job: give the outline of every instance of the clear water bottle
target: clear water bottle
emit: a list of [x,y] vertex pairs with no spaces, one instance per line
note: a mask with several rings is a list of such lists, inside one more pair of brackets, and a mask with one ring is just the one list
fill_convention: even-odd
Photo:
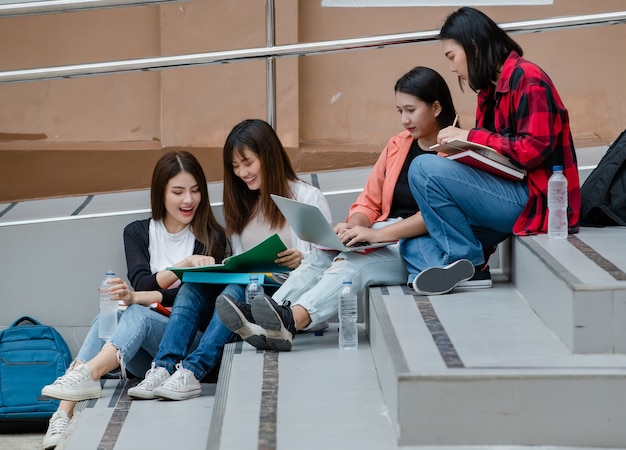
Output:
[[553,173],[548,182],[548,234],[549,238],[566,238],[568,234],[568,219],[567,215],[568,197],[568,191],[567,180],[564,175],[562,166],[553,166]]
[[253,274],[250,277],[249,283],[245,289],[245,293],[246,303],[250,304],[251,302],[256,296],[264,293],[263,285],[259,283],[258,276]]
[[107,271],[104,279],[101,284],[99,289],[100,297],[99,333],[100,339],[110,339],[117,327],[117,321],[118,301],[112,301],[108,293],[108,289],[113,286],[107,282],[115,277],[115,273],[112,271]]
[[357,294],[354,290],[351,281],[344,281],[342,289],[339,296],[339,303],[338,307],[339,317],[339,349],[358,349],[358,336],[357,321],[358,311]]

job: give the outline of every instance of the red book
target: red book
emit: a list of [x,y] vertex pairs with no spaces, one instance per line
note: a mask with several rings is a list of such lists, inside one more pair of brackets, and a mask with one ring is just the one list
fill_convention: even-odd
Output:
[[162,304],[158,303],[152,303],[150,306],[151,309],[167,317],[169,317],[171,313],[171,308],[163,306]]
[[526,171],[516,166],[510,159],[491,148],[486,146],[462,140],[453,140],[444,145],[437,144],[429,148],[436,151],[447,154],[447,158],[458,161],[459,162],[510,180],[519,181],[525,177]]

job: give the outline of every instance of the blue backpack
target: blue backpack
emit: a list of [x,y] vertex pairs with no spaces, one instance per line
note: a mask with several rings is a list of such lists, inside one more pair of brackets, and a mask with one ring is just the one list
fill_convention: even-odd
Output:
[[[71,353],[64,339],[53,327],[44,325],[31,317],[25,316],[12,323],[10,327],[0,332],[0,421],[8,420],[49,419],[58,407],[58,400],[49,399],[41,396],[43,386],[53,383],[56,378],[64,374],[71,361]],[[23,325],[22,322],[31,322]]]

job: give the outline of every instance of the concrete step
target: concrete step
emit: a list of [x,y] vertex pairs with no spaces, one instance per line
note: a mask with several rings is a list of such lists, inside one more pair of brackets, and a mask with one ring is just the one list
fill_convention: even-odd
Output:
[[218,385],[217,403],[224,405],[219,425],[211,427],[209,449],[244,449],[251,448],[315,450],[321,448],[375,450],[398,448],[382,395],[364,327],[361,326],[358,350],[338,350],[337,324],[332,324],[321,336],[310,333],[296,335],[292,352],[258,351],[246,343],[228,344],[222,365]]
[[626,417],[626,354],[574,354],[539,317],[513,284],[504,280],[495,280],[493,289],[459,290],[444,296],[421,297],[402,285],[370,289],[369,338],[382,389],[400,446],[464,445],[497,446],[515,445],[530,446],[534,445],[620,447],[626,442],[623,422]]
[[607,227],[603,228],[582,228],[578,234],[569,236],[567,240],[552,240],[543,235],[515,239],[513,252],[514,284],[539,316],[574,353],[626,353],[626,227]]
[[112,449],[119,450],[183,448],[187,450],[205,450],[207,446],[209,425],[214,407],[216,384],[203,383],[203,394],[199,397],[180,402],[160,400],[132,400],[127,394],[128,389],[137,384],[140,380],[110,380],[100,380],[103,387],[102,398],[80,402],[75,409],[74,417],[70,423],[69,429],[57,450]]
[[620,425],[626,417],[624,390],[626,386],[626,316],[626,277],[625,228],[584,229],[565,240],[550,240],[545,236],[517,238],[512,241],[512,265],[503,269],[513,282],[501,277],[490,290],[457,291],[445,296],[431,297],[415,296],[405,287],[380,288],[370,293],[370,338],[383,392],[402,445],[491,445],[624,446],[626,435]]

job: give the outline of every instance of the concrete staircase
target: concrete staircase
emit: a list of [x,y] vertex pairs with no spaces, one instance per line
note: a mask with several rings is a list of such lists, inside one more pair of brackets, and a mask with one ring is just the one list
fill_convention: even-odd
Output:
[[626,228],[595,229],[583,228],[580,234],[561,241],[548,240],[546,236],[517,238],[513,241],[511,279],[498,273],[491,290],[457,290],[448,295],[427,297],[416,295],[402,285],[370,289],[369,339],[382,390],[399,446],[519,446],[624,447],[626,442],[626,356],[623,351],[626,340],[626,282],[623,276],[626,268]]
[[[59,450],[94,448],[89,444],[111,440],[115,449],[137,448],[138,443],[149,444],[150,448],[196,448],[209,450],[354,448],[359,450],[560,449],[624,448],[626,444],[626,370],[624,305],[626,282],[620,279],[626,268],[626,228],[585,229],[563,241],[552,241],[543,236],[516,238],[504,244],[492,261],[493,288],[457,290],[444,296],[419,296],[406,286],[373,287],[364,295],[358,351],[339,351],[336,322],[322,333],[297,334],[291,353],[262,352],[241,341],[226,346],[217,385],[206,385],[204,396],[184,402],[130,401],[123,385],[111,379],[104,382],[103,397],[79,413],[71,433]],[[175,427],[154,425],[171,416]]]
[[[384,450],[513,449],[626,448],[626,228],[586,228],[565,240],[549,240],[546,236],[518,237],[502,244],[490,261],[494,285],[491,289],[457,290],[445,296],[417,296],[406,286],[372,287],[362,298],[359,350],[339,351],[336,322],[322,333],[297,335],[290,353],[260,352],[243,341],[227,345],[217,385],[206,384],[203,397],[183,402],[131,401],[125,391],[136,381],[103,380],[103,398],[86,403],[72,422],[72,432],[57,450],[92,448],[194,448],[212,450],[249,449],[335,449]],[[39,300],[59,274],[46,268],[83,260],[95,249],[63,245],[68,238],[101,232],[104,239],[97,244],[99,259],[121,260],[121,248],[104,248],[102,243],[118,239],[124,223],[145,215],[146,192],[130,194],[132,200],[121,214],[106,213],[112,203],[119,208],[121,193],[76,203],[77,199],[58,199],[59,204],[75,213],[55,216],[36,202],[5,206],[0,223],[2,249],[22,260],[3,271],[7,295],[17,298],[27,285],[34,301],[20,305],[41,313]],[[75,313],[68,320],[65,307],[47,311],[46,323],[68,325],[59,327],[76,348],[80,343],[76,325],[86,328],[94,313],[84,301],[96,281],[72,265],[74,283],[86,285],[73,294],[76,298],[59,299],[57,304],[70,305]],[[322,186],[334,212],[345,211],[357,193],[368,170],[354,170],[354,188],[346,189],[347,174],[311,174],[311,182]],[[29,273],[12,268],[26,265],[30,247],[42,247],[41,264]],[[211,198],[221,198],[220,186],[212,186]],[[10,303],[7,318],[17,315]]]

